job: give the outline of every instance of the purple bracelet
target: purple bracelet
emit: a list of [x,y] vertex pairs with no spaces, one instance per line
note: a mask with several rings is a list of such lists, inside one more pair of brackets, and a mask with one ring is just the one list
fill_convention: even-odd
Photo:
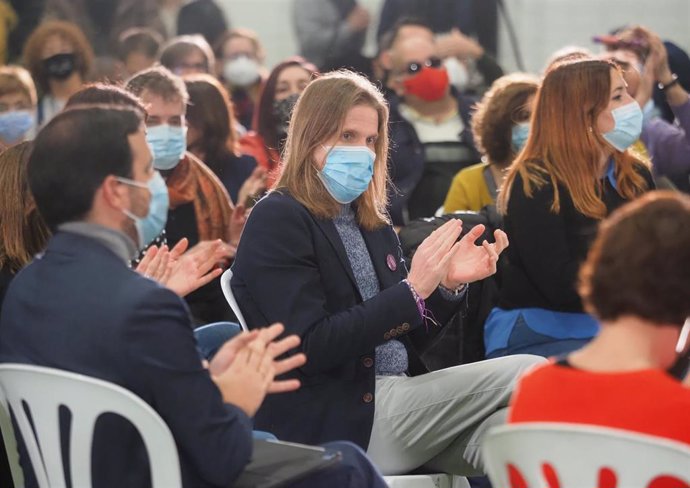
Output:
[[426,308],[424,298],[423,300],[416,291],[412,284],[406,279],[404,279],[403,282],[406,283],[416,303],[417,307],[419,313],[421,318],[425,319],[425,312]]

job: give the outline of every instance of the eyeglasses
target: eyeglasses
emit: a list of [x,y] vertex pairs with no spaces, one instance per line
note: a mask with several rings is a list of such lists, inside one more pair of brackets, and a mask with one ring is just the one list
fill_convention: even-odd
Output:
[[423,62],[412,62],[407,65],[406,72],[412,75],[419,73],[424,67],[436,68],[440,67],[442,63],[441,59],[436,57],[432,57],[427,60]]

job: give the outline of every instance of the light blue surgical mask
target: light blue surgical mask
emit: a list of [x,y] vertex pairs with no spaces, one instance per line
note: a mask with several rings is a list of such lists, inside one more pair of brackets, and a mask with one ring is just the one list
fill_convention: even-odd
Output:
[[524,122],[514,125],[512,128],[511,145],[514,152],[517,153],[523,148],[528,138],[529,134],[530,122]]
[[27,134],[35,125],[35,117],[33,112],[28,110],[18,110],[5,112],[0,114],[0,138],[7,143],[12,144],[20,142],[24,139]]
[[349,204],[361,195],[369,187],[373,174],[373,168],[376,155],[373,151],[364,146],[333,146],[328,152],[324,167],[318,174],[330,195],[338,202],[342,204]]
[[620,151],[624,151],[637,141],[641,134],[643,119],[643,114],[637,101],[633,101],[611,111],[615,124],[614,128],[610,131],[603,134],[604,139],[615,148]]
[[155,171],[153,177],[146,183],[141,182],[118,176],[117,180],[125,184],[136,187],[146,189],[150,192],[151,197],[147,214],[145,217],[140,217],[133,214],[130,210],[124,209],[122,210],[125,215],[134,221],[138,233],[139,249],[143,249],[159,235],[165,227],[167,220],[169,201],[168,191],[165,182],[159,172]]
[[151,148],[154,158],[154,168],[158,170],[170,170],[175,168],[184,155],[186,148],[186,144],[187,126],[171,126],[167,124],[162,124],[151,127],[147,127],[146,139]]

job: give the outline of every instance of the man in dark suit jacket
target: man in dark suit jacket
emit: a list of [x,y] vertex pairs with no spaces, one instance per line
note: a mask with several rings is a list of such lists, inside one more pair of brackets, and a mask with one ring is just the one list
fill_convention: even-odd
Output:
[[[210,365],[210,373],[204,368],[196,349],[188,313],[183,301],[171,291],[129,269],[127,263],[136,252],[137,223],[150,215],[149,203],[155,177],[145,137],[142,114],[134,110],[88,106],[69,110],[57,116],[38,136],[29,165],[29,182],[39,210],[54,234],[44,254],[17,275],[8,292],[0,320],[0,362],[19,362],[58,368],[106,380],[130,390],[152,406],[169,426],[178,448],[184,487],[230,486],[249,461],[252,453],[252,417],[267,392],[287,391],[298,386],[296,382],[275,382],[272,377],[305,363],[301,354],[276,362],[274,358],[300,343],[296,338],[272,342],[282,330],[281,326],[243,335],[224,346]],[[134,428],[123,419],[105,415],[97,424],[92,448],[94,487],[150,487],[145,448]],[[385,486],[383,481],[360,451],[341,445],[346,462],[304,481],[300,486]],[[37,486],[29,465],[24,464],[28,487]]]

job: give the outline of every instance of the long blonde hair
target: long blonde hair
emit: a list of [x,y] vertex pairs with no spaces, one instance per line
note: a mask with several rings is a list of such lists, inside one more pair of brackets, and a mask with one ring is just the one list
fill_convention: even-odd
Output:
[[347,71],[335,71],[312,81],[303,92],[296,105],[291,119],[276,190],[285,189],[314,215],[320,218],[334,218],[339,214],[341,205],[332,198],[319,178],[317,169],[314,163],[314,152],[326,141],[341,131],[347,114],[354,106],[363,105],[372,107],[378,113],[378,136],[375,146],[376,156],[372,181],[366,191],[355,201],[358,223],[367,230],[373,230],[389,223],[386,207],[388,203],[386,189],[388,176],[387,169],[388,141],[388,107],[382,94],[363,76]]
[[[505,215],[513,183],[517,175],[521,175],[525,195],[531,196],[534,188],[540,188],[549,180],[555,189],[551,211],[557,214],[560,210],[558,184],[563,185],[570,195],[577,211],[590,217],[600,219],[606,217],[606,207],[601,198],[602,188],[597,183],[600,177],[599,162],[602,148],[609,147],[602,135],[595,129],[598,116],[607,108],[611,87],[611,70],[618,70],[615,65],[607,61],[587,59],[579,59],[555,64],[548,71],[537,94],[527,142],[509,169],[498,198],[498,209]],[[615,172],[619,194],[627,199],[631,199],[647,190],[644,178],[635,170],[635,165],[646,164],[628,151],[623,152],[613,151]]]

